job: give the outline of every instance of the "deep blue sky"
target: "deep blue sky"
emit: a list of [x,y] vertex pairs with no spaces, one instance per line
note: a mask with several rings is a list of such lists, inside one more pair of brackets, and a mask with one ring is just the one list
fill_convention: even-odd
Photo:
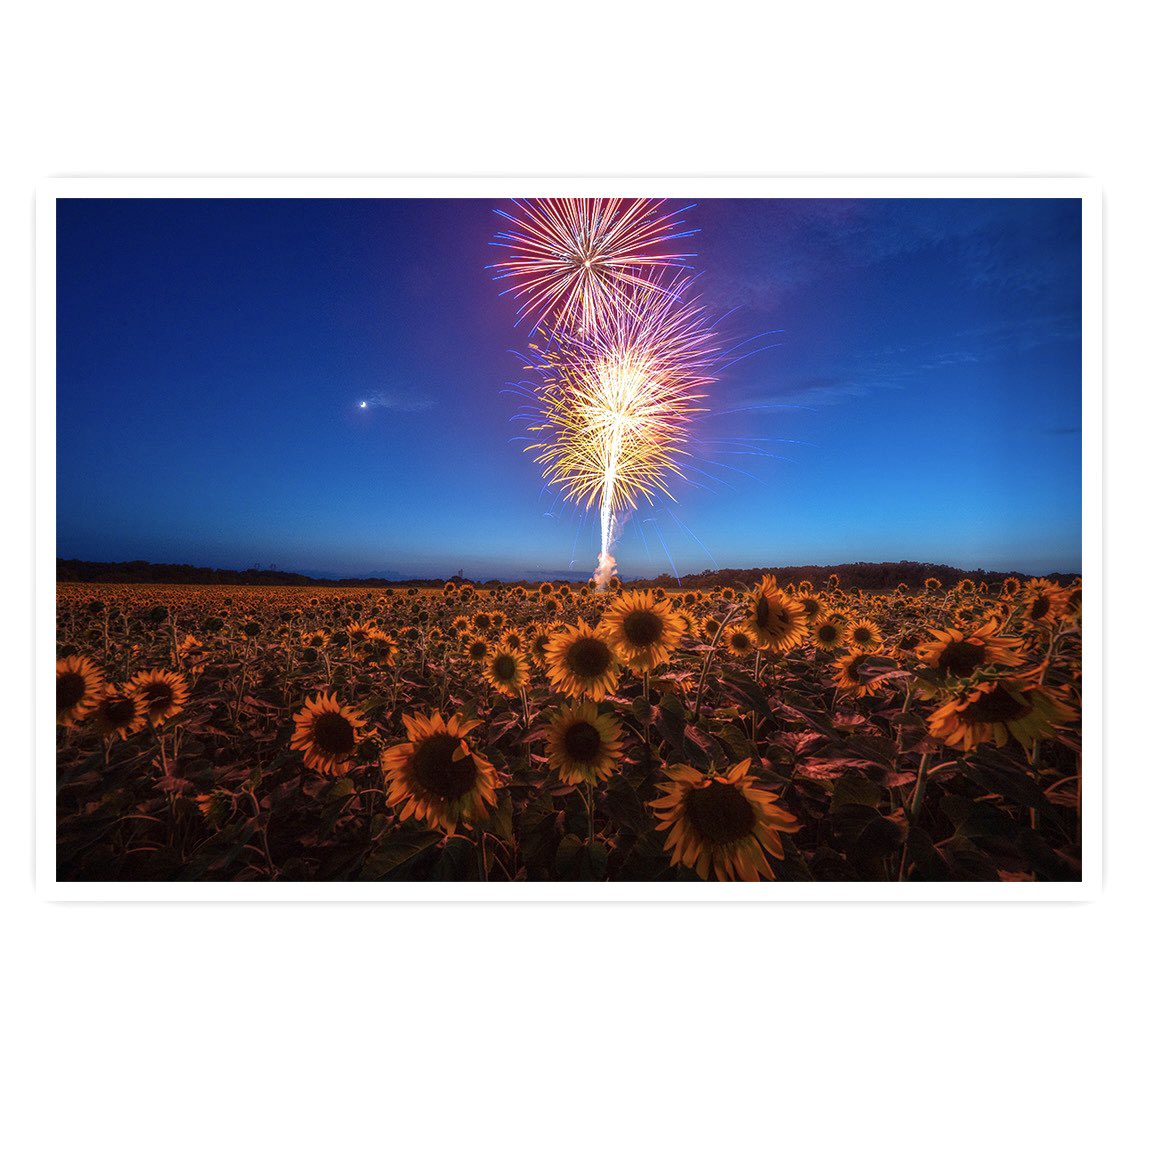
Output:
[[[596,563],[598,522],[554,501],[516,437],[516,399],[501,389],[521,376],[514,352],[527,338],[485,267],[500,255],[488,243],[499,224],[495,201],[59,200],[58,219],[58,555],[69,558],[277,567],[314,573],[503,576],[563,572],[586,577]],[[746,566],[908,559],[1039,573],[1080,569],[1080,205],[1078,200],[709,200],[690,209],[699,293],[719,314],[737,308],[722,326],[732,342],[771,330],[774,346],[730,369],[713,389],[710,414],[699,422],[698,487],[679,484],[676,504],[646,510],[626,524],[617,554],[623,576]]]

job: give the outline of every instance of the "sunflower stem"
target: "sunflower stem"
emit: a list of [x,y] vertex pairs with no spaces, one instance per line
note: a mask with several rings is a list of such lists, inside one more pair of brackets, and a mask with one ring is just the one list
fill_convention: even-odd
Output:
[[244,789],[252,803],[255,821],[261,837],[262,851],[270,878],[275,881],[278,877],[278,873],[272,862],[265,823],[262,819],[262,809],[253,789]]
[[644,724],[644,737],[646,748],[650,748],[650,730],[649,707],[650,701],[649,676],[649,672],[646,668],[643,673],[643,679],[642,688],[645,707],[644,712],[645,717]]
[[702,699],[703,690],[718,645],[728,625],[739,610],[740,605],[734,605],[728,612],[719,626],[706,653],[698,687],[693,712],[693,722],[698,721]]
[[919,813],[923,798],[930,755],[926,752],[921,755],[920,764],[909,810],[907,831],[900,859],[897,876],[897,881],[902,882],[906,880],[906,872],[908,861],[910,836],[918,823]]

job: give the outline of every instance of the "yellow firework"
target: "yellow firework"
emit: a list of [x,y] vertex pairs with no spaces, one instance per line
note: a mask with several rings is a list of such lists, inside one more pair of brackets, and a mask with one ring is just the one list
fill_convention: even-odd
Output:
[[717,354],[713,333],[700,306],[685,297],[690,281],[682,276],[638,297],[618,300],[596,332],[578,336],[555,332],[547,345],[532,345],[540,378],[536,391],[538,420],[529,427],[536,437],[531,446],[549,484],[559,487],[565,498],[588,508],[598,503],[601,516],[601,573],[610,565],[618,511],[669,493],[669,477],[683,475],[681,464],[688,451],[689,425],[700,408]]

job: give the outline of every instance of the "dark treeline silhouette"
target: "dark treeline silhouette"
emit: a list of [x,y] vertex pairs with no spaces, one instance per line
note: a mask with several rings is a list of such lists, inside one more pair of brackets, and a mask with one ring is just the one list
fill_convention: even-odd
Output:
[[108,562],[92,562],[57,558],[57,582],[168,584],[298,586],[396,586],[442,587],[443,579],[410,579],[360,578],[336,579],[316,578],[272,568],[238,571],[179,564],[154,564],[146,561]]
[[[821,565],[777,566],[765,568],[708,570],[678,578],[665,574],[650,580],[642,579],[627,581],[630,587],[679,587],[689,589],[730,585],[750,585],[769,572],[782,584],[808,581],[817,589],[823,587],[832,575],[837,576],[841,589],[891,590],[903,583],[913,590],[921,589],[928,578],[935,577],[944,588],[951,588],[967,577],[977,583],[998,584],[1010,576],[1025,581],[1032,577],[1017,571],[987,571],[983,569],[965,570],[946,565],[905,560],[897,562],[856,562],[837,565]],[[1047,579],[1066,584],[1078,579],[1078,573],[1049,573]]]
[[[810,581],[814,587],[821,588],[834,573],[843,589],[892,590],[902,583],[913,589],[921,588],[929,577],[937,578],[946,589],[967,578],[994,586],[1009,576],[1027,580],[1025,573],[959,569],[946,565],[910,561],[891,562],[859,562],[837,565],[778,566],[767,568],[709,570],[677,578],[666,573],[651,579],[626,580],[628,587],[701,588],[752,584],[770,572],[783,584]],[[369,587],[408,586],[435,588],[442,587],[446,580],[429,578],[393,579],[378,577],[332,579],[314,577],[271,569],[226,570],[177,564],[154,564],[146,561],[96,562],[57,559],[57,581],[63,582],[222,585]],[[541,581],[532,580],[492,581],[467,581],[484,586],[516,585],[534,587]],[[1050,573],[1047,578],[1066,584],[1078,577],[1072,573]],[[458,582],[467,578],[459,574],[450,578]]]

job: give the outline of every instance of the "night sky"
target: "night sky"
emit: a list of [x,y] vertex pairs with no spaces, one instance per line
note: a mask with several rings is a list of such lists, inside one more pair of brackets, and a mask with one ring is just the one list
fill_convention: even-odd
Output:
[[[57,551],[62,558],[172,562],[235,568],[260,566],[327,575],[589,576],[599,547],[599,518],[558,503],[518,441],[517,398],[504,389],[524,375],[515,354],[528,338],[486,267],[502,253],[489,245],[506,202],[474,200],[60,200],[57,204]],[[688,484],[674,486],[677,501],[632,515],[615,550],[623,577],[732,567],[906,559],[1037,573],[1080,570],[1080,204],[1078,200],[709,200],[689,209],[698,293],[720,315],[730,344],[761,334],[767,349],[729,369],[713,389]]]

